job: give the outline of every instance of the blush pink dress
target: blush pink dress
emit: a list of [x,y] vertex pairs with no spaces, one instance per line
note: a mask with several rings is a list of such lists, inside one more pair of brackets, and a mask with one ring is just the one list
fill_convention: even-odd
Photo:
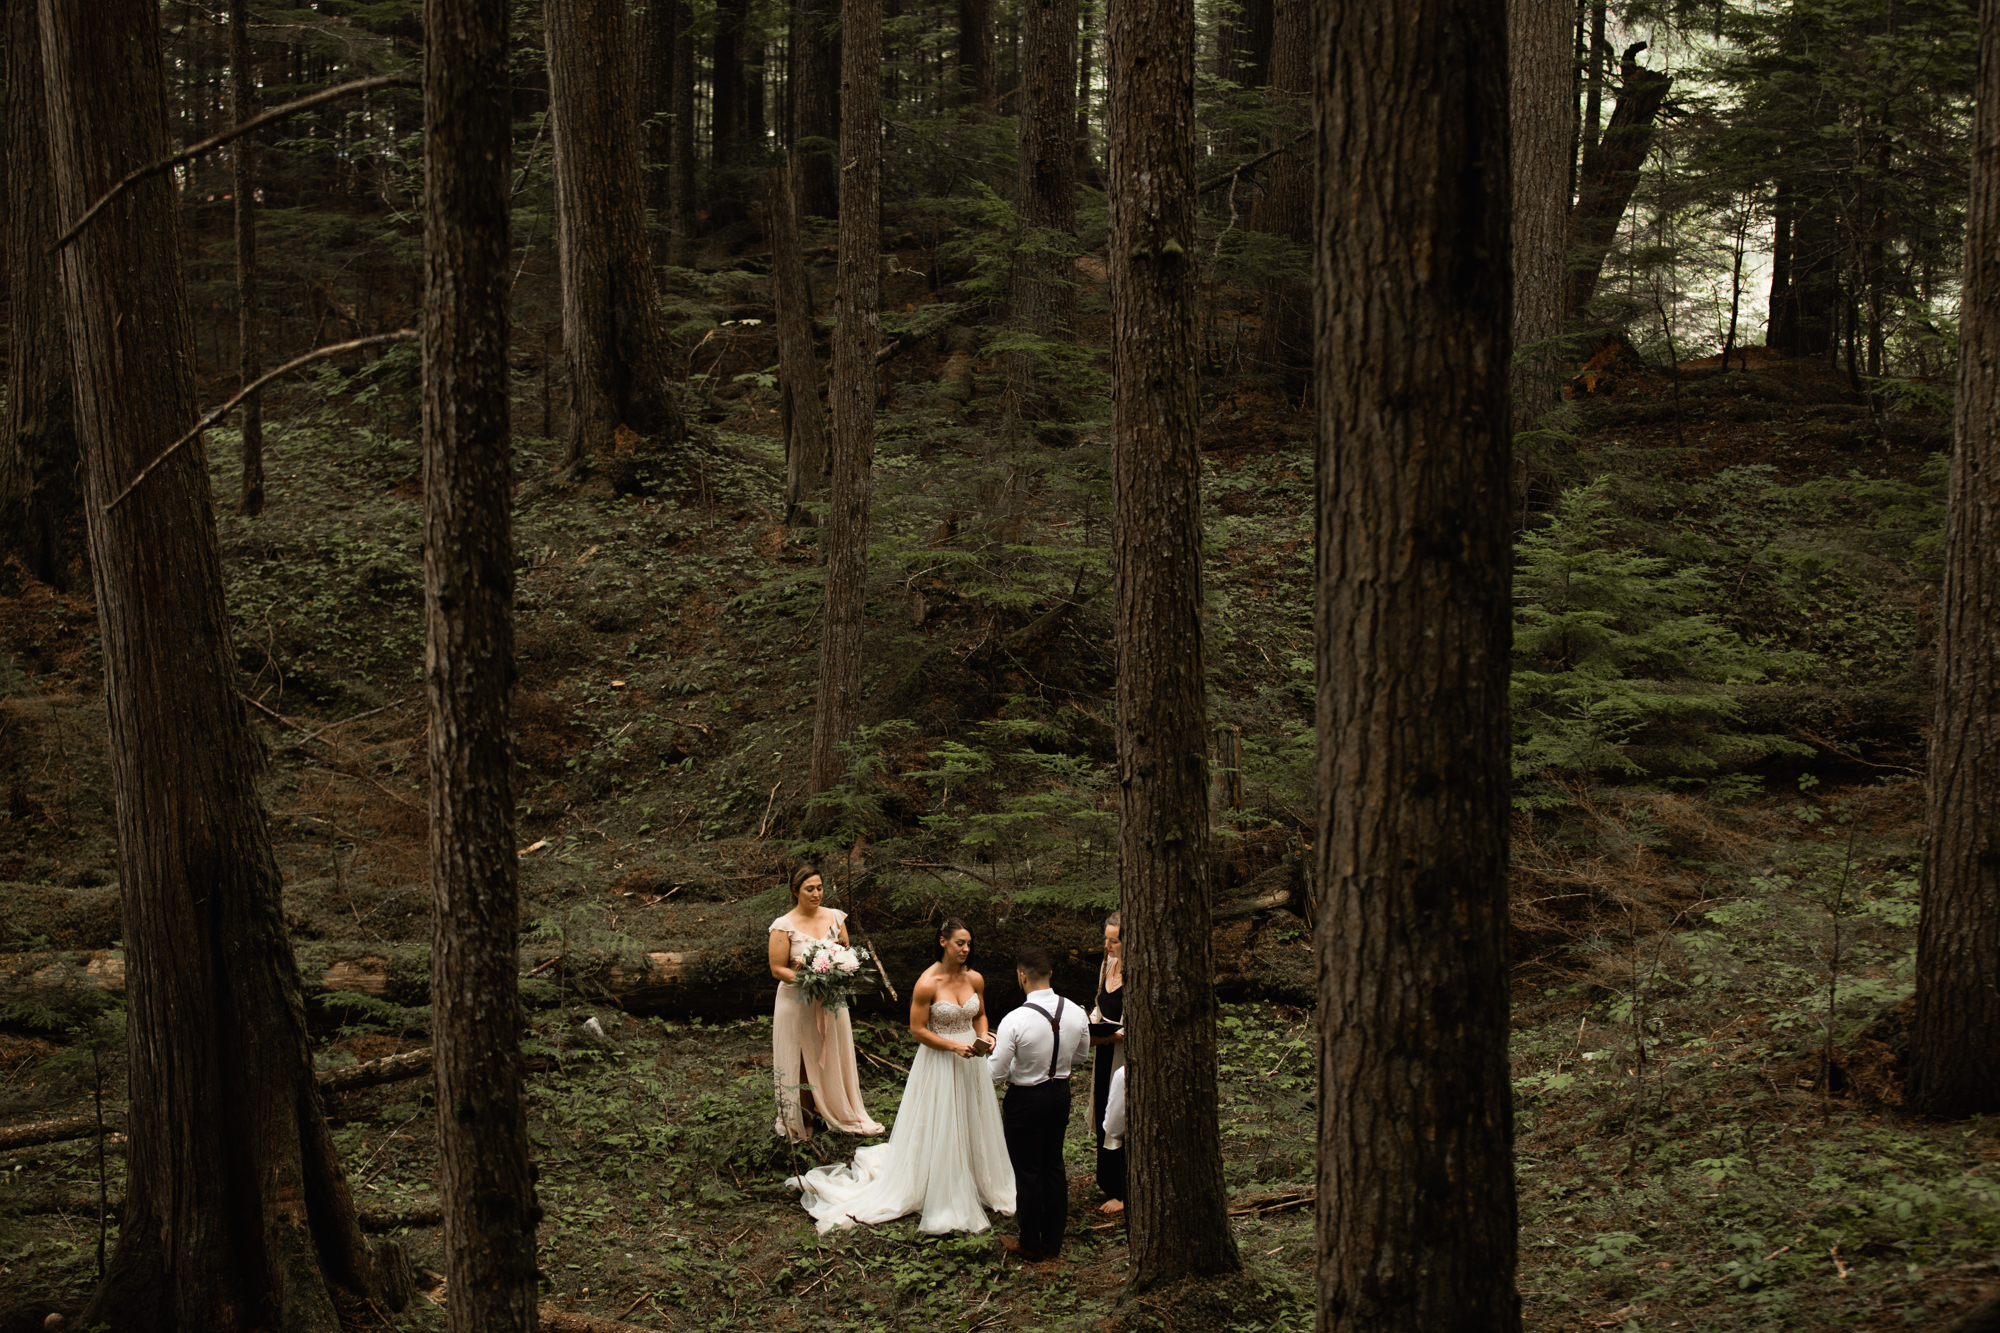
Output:
[[[820,1004],[804,1002],[796,986],[784,981],[778,984],[773,1017],[773,1063],[778,1105],[775,1133],[795,1143],[811,1137],[800,1097],[802,1085],[809,1088],[820,1115],[843,1132],[864,1136],[882,1135],[884,1127],[870,1117],[861,1099],[849,1010],[827,1013]],[[772,921],[769,930],[789,936],[791,966],[800,965],[806,946],[816,938],[838,942],[846,913],[826,908],[831,920],[825,935],[814,937],[800,933],[784,916]]]

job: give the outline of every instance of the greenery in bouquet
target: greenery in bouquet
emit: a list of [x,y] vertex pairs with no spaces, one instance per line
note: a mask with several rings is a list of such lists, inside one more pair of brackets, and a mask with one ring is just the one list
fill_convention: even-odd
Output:
[[794,983],[802,1003],[820,1002],[830,1013],[846,1008],[862,980],[862,965],[872,957],[867,950],[826,941],[817,941],[808,945],[796,970]]

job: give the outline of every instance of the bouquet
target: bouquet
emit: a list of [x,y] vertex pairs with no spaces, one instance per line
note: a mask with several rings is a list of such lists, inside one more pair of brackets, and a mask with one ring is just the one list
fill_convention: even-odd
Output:
[[847,1007],[853,994],[861,985],[861,965],[870,959],[869,951],[828,941],[814,941],[806,946],[796,972],[794,982],[802,1003],[818,1002],[829,1012],[837,1012]]

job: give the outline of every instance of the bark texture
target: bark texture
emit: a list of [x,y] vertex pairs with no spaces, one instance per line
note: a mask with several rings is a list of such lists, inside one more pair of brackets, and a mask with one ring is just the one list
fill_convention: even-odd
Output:
[[689,0],[671,0],[674,24],[672,92],[672,121],[669,166],[669,262],[682,266],[691,264],[698,221],[699,164],[695,131],[696,105],[696,71],[693,10]]
[[841,12],[839,0],[797,0],[798,29],[791,78],[793,144],[796,150],[796,184],[798,210],[803,216],[829,218],[837,216],[839,205],[839,175],[834,153],[840,136]]
[[1508,0],[1512,173],[1513,343],[1516,350],[1513,383],[1514,430],[1526,429],[1557,401],[1562,360],[1558,339],[1563,331],[1569,228],[1569,176],[1577,127],[1571,43],[1575,6],[1567,0]]
[[49,165],[40,35],[36,5],[29,0],[13,0],[6,13],[6,145],[8,181],[6,249],[9,321],[5,438],[0,440],[0,533],[36,579],[66,590],[85,544],[69,354],[62,313],[59,260],[48,249],[59,233],[54,192],[28,184],[48,180]]
[[[239,388],[254,383],[261,373],[261,345],[256,316],[258,292],[255,202],[255,149],[253,135],[244,135],[231,145],[238,314]],[[250,515],[260,514],[264,501],[262,392],[251,393],[241,405],[239,512]],[[239,125],[257,113],[254,76],[248,66],[246,31],[247,8],[244,0],[232,0],[229,13],[230,94],[234,121]]]
[[844,767],[838,746],[852,736],[860,714],[867,546],[877,390],[876,346],[879,341],[882,15],[881,0],[856,0],[843,4],[840,162],[840,228],[837,251],[838,284],[831,398],[833,441],[830,512],[825,547],[824,625],[808,789],[817,795],[837,783]]
[[825,402],[826,378],[814,343],[812,289],[800,248],[797,203],[793,185],[796,173],[781,167],[772,169],[767,203],[779,361],[780,418],[786,452],[786,523],[791,526],[810,526],[812,519],[804,504],[826,487],[831,454],[831,435]]
[[524,1104],[516,950],[519,922],[509,699],[514,683],[507,338],[509,307],[507,0],[427,0],[424,387],[426,690],[429,708],[430,875],[434,905],[431,968],[440,1189],[449,1293],[448,1324],[456,1333],[523,1333],[536,1327],[535,1200]]
[[[1292,243],[1299,258],[1299,271],[1271,273],[1263,283],[1258,359],[1265,370],[1301,381],[1312,365],[1312,311],[1304,258],[1310,244],[1314,204],[1312,166],[1302,146],[1280,153],[1270,162],[1265,189],[1250,213],[1250,227]],[[1268,149],[1298,139],[1309,112],[1314,76],[1311,54],[1317,9],[1312,0],[1272,0],[1267,105],[1273,121],[1264,146]]]
[[958,33],[957,38],[957,79],[959,104],[977,112],[991,114],[995,103],[995,74],[992,0],[957,0]]
[[668,348],[645,236],[631,35],[621,0],[549,0],[544,13],[553,112],[559,257],[563,298],[564,352],[570,388],[567,458],[573,468],[605,450],[622,424],[658,443],[678,444],[687,434],[670,379]]
[[2000,609],[2000,374],[2000,2],[1986,0],[1981,9],[1979,90],[1975,118],[1961,323],[1956,447],[1952,461],[1935,709],[1928,764],[1927,841],[1922,872],[1911,1104],[1928,1113],[1955,1116],[2000,1110],[2000,832],[1991,816],[2000,788]]
[[1621,84],[1614,110],[1598,144],[1586,154],[1571,220],[1576,253],[1570,272],[1566,305],[1569,316],[1580,314],[1593,298],[1605,259],[1638,182],[1639,172],[1649,152],[1656,120],[1672,83],[1671,77],[1639,65],[1637,57],[1647,44],[1639,42],[1625,51],[1621,69]]
[[1184,1278],[1235,1272],[1241,1263],[1226,1213],[1217,1100],[1217,1043],[1208,875],[1208,728],[1205,699],[1197,382],[1192,301],[1195,288],[1193,138],[1194,13],[1191,0],[1113,0],[1109,14],[1109,149],[1114,411],[1114,539],[1118,765],[1122,793],[1119,860],[1128,988],[1130,1283],[1138,1291]]
[[[79,1324],[125,1330],[335,1330],[339,1325],[328,1282],[375,1294],[378,1266],[360,1232],[313,1082],[300,985],[280,911],[281,882],[256,781],[261,759],[240,703],[205,461],[199,445],[179,451],[113,510],[108,502],[197,417],[176,201],[164,175],[127,191],[61,254],[100,631],[119,835],[130,1073],[127,1209],[115,1253]],[[88,7],[46,0],[40,9],[52,176],[59,214],[74,218],[124,174],[168,151],[158,7],[149,0],[108,0]]]
[[[1076,209],[1076,57],[1078,18],[1077,0],[1022,0],[1023,86],[1017,132],[1018,194],[1023,234],[1013,274],[1013,316],[1022,332],[1037,340],[1073,342],[1077,303],[1074,276]],[[1043,358],[1033,351],[1016,351],[1009,359],[1011,410],[1015,416],[1047,416],[1056,406],[1042,370]]]
[[1317,484],[1318,805],[1320,1058],[1318,1209],[1319,1327],[1323,1330],[1518,1330],[1506,981],[1510,647],[1508,106],[1504,7],[1481,0],[1335,0],[1319,29],[1320,241],[1317,261],[1319,453]]

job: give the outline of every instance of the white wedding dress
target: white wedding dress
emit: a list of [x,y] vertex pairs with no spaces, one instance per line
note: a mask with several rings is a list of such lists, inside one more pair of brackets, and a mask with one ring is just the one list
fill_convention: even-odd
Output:
[[[985,1058],[965,1058],[925,1045],[918,1046],[888,1143],[858,1149],[853,1164],[819,1168],[785,1183],[803,1191],[802,1205],[816,1218],[820,1233],[857,1223],[880,1223],[920,1211],[919,1231],[926,1233],[979,1232],[991,1227],[985,1210],[1013,1214],[1016,1200],[1015,1177],[1006,1147],[999,1106]],[[931,1030],[941,1036],[970,1042],[980,1002],[976,994],[966,1006],[938,1000],[930,1008]]]

